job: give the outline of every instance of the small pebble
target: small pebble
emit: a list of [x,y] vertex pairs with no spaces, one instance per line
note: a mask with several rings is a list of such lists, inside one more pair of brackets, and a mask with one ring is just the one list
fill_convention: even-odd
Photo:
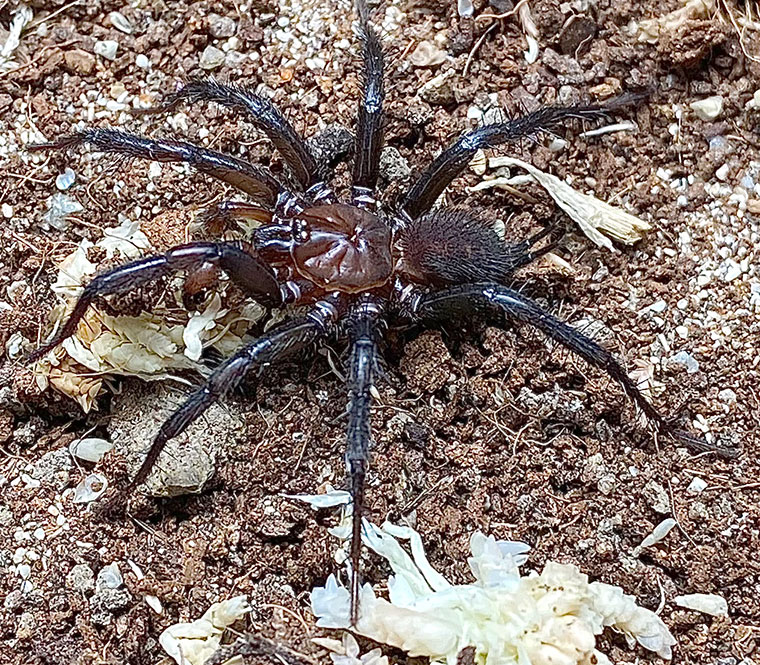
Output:
[[89,75],[94,69],[96,62],[95,57],[90,53],[81,49],[73,49],[64,53],[64,60],[67,68],[73,72],[84,75]]
[[728,404],[733,404],[736,402],[737,396],[735,392],[732,389],[728,388],[720,391],[718,395],[719,399],[724,402]]
[[123,583],[123,577],[117,563],[113,562],[111,564],[104,566],[98,574],[96,582],[96,587],[101,588],[118,589]]
[[8,219],[12,218],[13,214],[13,209],[11,205],[7,203],[3,203],[1,207],[2,214],[4,218]]
[[64,191],[68,189],[75,181],[76,177],[75,172],[71,168],[67,167],[63,173],[58,175],[55,181],[56,186],[59,190]]
[[730,169],[728,165],[725,163],[715,171],[715,176],[720,180],[725,182],[728,178]]
[[92,473],[82,479],[75,489],[73,499],[73,503],[88,503],[97,500],[106,490],[108,486],[107,479],[101,474]]
[[719,95],[705,98],[691,103],[690,108],[695,111],[695,112],[699,118],[706,121],[710,121],[715,119],[721,114],[723,105],[723,98]]
[[66,194],[59,192],[50,197],[48,200],[49,209],[43,216],[43,220],[53,227],[62,231],[68,229],[69,223],[66,219],[68,215],[82,211],[84,208],[79,202]]
[[218,39],[225,39],[234,35],[236,31],[236,23],[232,18],[213,13],[208,16],[208,29],[211,36]]
[[99,462],[103,456],[113,448],[113,444],[109,441],[101,438],[89,437],[88,438],[80,439],[74,441],[69,445],[69,449],[72,455],[80,459],[95,463]]
[[201,56],[199,64],[201,68],[208,70],[219,68],[224,63],[225,57],[224,52],[217,48],[209,45],[204,50]]
[[429,67],[442,64],[446,59],[446,53],[431,42],[427,41],[421,41],[410,55],[410,60],[415,67]]
[[706,594],[696,593],[674,597],[674,603],[678,606],[697,611],[713,616],[728,616],[728,605],[726,600],[722,597],[716,594]]
[[696,475],[692,480],[687,489],[688,492],[692,494],[699,494],[704,491],[707,487],[707,482],[701,478]]
[[152,595],[146,595],[144,598],[149,607],[157,614],[161,614],[163,610],[160,600],[156,596]]
[[474,8],[472,0],[458,0],[457,7],[459,16],[464,17],[472,17],[474,12]]
[[436,76],[432,79],[421,86],[418,93],[421,98],[431,104],[440,105],[452,104],[456,101],[454,93],[453,83],[455,78],[455,72],[450,70]]
[[111,40],[106,40],[104,41],[96,41],[94,48],[94,53],[108,60],[112,61],[116,59],[116,54],[119,46],[118,42]]
[[699,362],[689,353],[685,351],[680,351],[669,358],[668,363],[670,365],[675,365],[684,368],[690,374],[696,373],[699,369]]
[[137,54],[135,61],[136,66],[140,68],[145,70],[150,69],[151,63],[147,56],[143,54]]
[[723,280],[726,282],[731,282],[741,276],[742,270],[741,265],[733,261],[729,261],[726,271],[723,276]]
[[670,512],[670,503],[668,493],[661,484],[654,480],[649,480],[643,488],[642,493],[645,499],[652,509],[661,514],[665,514]]
[[131,23],[124,15],[117,11],[112,11],[109,15],[109,19],[112,25],[118,30],[126,34],[133,34],[134,29]]
[[75,591],[82,592],[93,590],[95,586],[94,574],[91,568],[86,564],[78,564],[73,567],[66,577],[65,583],[67,587]]

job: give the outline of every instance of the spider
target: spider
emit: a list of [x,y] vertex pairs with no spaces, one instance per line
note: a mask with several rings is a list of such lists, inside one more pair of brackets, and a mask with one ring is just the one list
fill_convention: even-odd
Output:
[[560,240],[549,227],[515,244],[507,244],[476,212],[433,207],[440,195],[466,167],[478,149],[494,147],[558,128],[571,119],[600,119],[620,104],[543,108],[525,115],[465,132],[439,155],[392,208],[382,209],[375,196],[383,138],[384,55],[363,0],[357,2],[363,62],[363,85],[358,110],[350,199],[342,201],[327,183],[327,168],[319,165],[298,132],[268,100],[244,87],[207,80],[191,80],[151,113],[169,110],[184,102],[211,102],[241,112],[270,139],[291,172],[292,184],[279,181],[270,170],[229,155],[177,140],[147,138],[110,128],[88,129],[33,148],[49,150],[89,144],[100,151],[162,162],[182,162],[249,195],[254,202],[225,201],[206,211],[211,226],[236,218],[260,223],[248,241],[192,242],[172,248],[164,254],[140,259],[95,276],[82,292],[69,317],[54,337],[30,356],[35,361],[73,334],[91,303],[98,297],[128,292],[165,275],[183,271],[191,275],[212,266],[223,271],[251,297],[269,308],[297,305],[308,306],[307,311],[249,343],[219,365],[201,388],[191,394],[158,430],[147,455],[125,491],[130,492],[146,479],[168,441],[179,435],[211,405],[238,386],[247,375],[332,337],[348,340],[348,418],[345,459],[353,509],[350,555],[352,619],[357,620],[362,517],[371,437],[370,418],[371,390],[378,371],[380,339],[390,319],[429,325],[474,314],[494,317],[502,323],[521,322],[534,328],[618,381],[657,432],[666,432],[695,449],[710,449],[708,444],[676,429],[650,404],[609,350],[548,312],[509,284],[515,271],[548,252]]

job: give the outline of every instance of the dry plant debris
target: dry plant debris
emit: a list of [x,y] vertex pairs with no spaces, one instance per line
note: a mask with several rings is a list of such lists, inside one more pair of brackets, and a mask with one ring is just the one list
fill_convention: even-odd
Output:
[[[471,556],[467,561],[476,582],[469,584],[451,584],[430,566],[423,549],[421,537],[415,530],[386,523],[381,528],[364,521],[363,540],[368,547],[388,561],[395,575],[387,580],[389,601],[377,596],[369,585],[363,586],[359,621],[351,627],[348,590],[331,575],[326,585],[311,591],[312,608],[320,627],[351,629],[374,640],[403,650],[411,656],[428,656],[432,663],[456,665],[460,651],[474,646],[475,661],[484,665],[584,665],[610,663],[609,658],[595,648],[596,637],[606,626],[623,633],[631,645],[638,643],[669,660],[675,639],[657,614],[636,605],[635,600],[618,587],[590,581],[576,566],[547,562],[541,572],[522,577],[518,568],[525,563],[528,546],[523,543],[500,541],[476,531],[470,538]],[[412,557],[401,546],[398,539],[410,541]]]

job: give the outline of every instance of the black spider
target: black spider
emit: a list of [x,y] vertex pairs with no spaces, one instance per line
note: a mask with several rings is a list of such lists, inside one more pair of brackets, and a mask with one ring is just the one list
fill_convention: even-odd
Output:
[[248,372],[263,368],[333,335],[347,337],[349,346],[347,467],[354,510],[351,548],[352,574],[352,617],[356,619],[359,584],[360,529],[370,442],[370,393],[378,362],[378,339],[389,317],[415,322],[438,322],[476,313],[529,324],[617,380],[658,432],[667,432],[693,448],[708,449],[708,443],[674,430],[642,394],[610,352],[506,284],[515,271],[551,249],[557,238],[536,246],[551,233],[547,230],[508,246],[476,213],[433,207],[440,194],[461,173],[479,148],[493,147],[561,127],[568,119],[601,119],[617,104],[544,108],[515,119],[466,132],[433,161],[391,211],[380,211],[374,194],[383,139],[384,57],[362,1],[358,2],[364,66],[363,96],[359,105],[350,203],[341,202],[325,182],[326,175],[294,128],[270,102],[246,88],[205,80],[191,81],[157,110],[166,110],[184,102],[207,101],[248,113],[250,120],[269,137],[290,168],[296,187],[285,187],[269,170],[235,157],[180,141],[151,139],[112,129],[89,129],[34,148],[58,149],[87,143],[101,151],[165,162],[183,162],[250,195],[257,203],[224,202],[208,213],[209,224],[240,218],[261,222],[249,242],[193,242],[97,275],[83,291],[69,318],[52,340],[32,355],[36,360],[71,335],[95,297],[127,292],[175,271],[198,271],[209,263],[221,269],[253,298],[270,308],[293,304],[312,306],[306,314],[290,320],[247,345],[216,368],[204,386],[192,394],[161,427],[127,492],[145,480],[168,440],[179,435],[213,403],[240,384]]

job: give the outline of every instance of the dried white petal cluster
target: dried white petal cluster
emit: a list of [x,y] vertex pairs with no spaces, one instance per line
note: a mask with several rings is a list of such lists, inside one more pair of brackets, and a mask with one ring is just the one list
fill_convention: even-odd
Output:
[[[420,537],[413,529],[386,524],[381,529],[365,521],[363,536],[366,545],[388,560],[395,574],[388,581],[389,600],[377,596],[369,585],[363,586],[360,602],[360,616],[355,631],[375,640],[401,649],[413,656],[429,656],[432,663],[456,664],[458,652],[467,647],[475,647],[475,662],[485,665],[603,665],[611,661],[596,649],[596,637],[607,627],[623,632],[632,646],[637,642],[665,658],[670,658],[674,639],[658,615],[640,606],[618,587],[590,581],[575,566],[549,562],[540,574],[520,575],[519,568],[525,561],[529,547],[522,543],[498,541],[477,531],[471,538],[472,556],[467,560],[476,581],[472,584],[452,585],[431,567],[425,556]],[[349,628],[349,592],[331,575],[325,586],[312,591],[312,608],[321,627]],[[409,540],[412,553],[411,558],[396,539]]]
[[189,623],[181,623],[173,625],[163,631],[159,638],[159,642],[164,650],[180,665],[203,665],[215,652],[219,647],[222,635],[226,628],[240,619],[251,610],[245,596],[239,596],[211,605],[201,618]]
[[[242,336],[252,323],[261,318],[265,310],[256,304],[248,304],[234,311],[223,306],[223,299],[217,292],[211,296],[201,312],[188,317],[181,307],[181,296],[178,290],[173,303],[168,302],[138,316],[110,316],[96,304],[90,307],[75,334],[37,363],[36,370],[37,383],[42,390],[49,385],[77,400],[86,413],[91,409],[95,399],[102,390],[105,375],[135,376],[148,380],[172,378],[172,371],[192,368],[201,369],[197,362],[205,346],[212,345],[227,356],[240,346]],[[93,247],[104,251],[108,260],[118,256],[126,260],[137,259],[152,248],[137,221],[124,220],[119,226],[105,229],[103,238],[95,244],[85,240],[61,262],[57,279],[52,289],[63,301],[51,312],[55,330],[62,325],[83,288],[99,268],[88,259],[88,250]]]
[[344,633],[342,642],[337,640],[326,638],[316,638],[312,641],[331,651],[330,657],[334,665],[389,665],[388,657],[382,655],[380,648],[373,649],[365,654],[361,655],[360,650],[355,638],[348,632]]

